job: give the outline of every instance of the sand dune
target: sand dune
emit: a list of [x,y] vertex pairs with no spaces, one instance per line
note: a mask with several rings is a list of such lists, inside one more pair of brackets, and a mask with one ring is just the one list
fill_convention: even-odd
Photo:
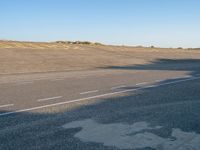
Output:
[[83,70],[97,69],[101,68],[105,68],[109,66],[121,66],[141,64],[147,63],[160,58],[175,59],[195,58],[196,59],[200,58],[200,51],[196,50],[173,49],[155,48],[135,47],[117,46],[113,46],[97,44],[76,44],[57,42],[48,43],[42,42],[27,42],[5,41],[0,41],[0,74],[5,74],[28,73],[39,72],[60,71]]

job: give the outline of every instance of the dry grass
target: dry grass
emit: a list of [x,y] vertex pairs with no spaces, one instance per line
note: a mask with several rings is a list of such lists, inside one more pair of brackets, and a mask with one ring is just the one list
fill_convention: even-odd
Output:
[[74,41],[76,42],[68,41],[64,41],[48,42],[28,42],[12,41],[6,41],[0,40],[0,48],[24,48],[37,49],[41,49],[54,48],[58,49],[62,48],[67,49],[71,46],[69,45],[103,45],[100,43],[94,43],[86,41]]
[[4,41],[0,41],[0,74],[10,74],[21,73],[40,72],[57,71],[76,70],[81,70],[94,69],[101,68],[109,66],[119,66],[141,64],[147,63],[150,61],[160,58],[171,58],[175,59],[196,58],[196,59],[200,58],[200,51],[194,50],[172,49],[150,48],[136,47],[114,46],[109,46],[97,44],[80,44],[58,43],[44,43],[22,42]]

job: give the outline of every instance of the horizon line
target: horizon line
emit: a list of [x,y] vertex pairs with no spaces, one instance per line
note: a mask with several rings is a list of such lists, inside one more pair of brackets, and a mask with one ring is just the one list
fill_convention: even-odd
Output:
[[157,46],[153,44],[148,46],[138,45],[140,44],[136,45],[122,44],[110,44],[99,42],[95,41],[97,42],[86,40],[54,40],[50,41],[52,40],[43,41],[27,40],[14,40],[4,39],[0,39],[0,43],[1,41],[8,42],[19,42],[24,43],[22,42],[27,43],[51,43],[62,42],[66,42],[67,45],[67,42],[74,42],[75,45],[75,42],[88,42],[92,44],[98,43],[99,45],[112,46],[133,47],[149,48],[154,48],[169,49],[200,49],[200,47],[184,47],[180,46],[174,47],[167,47]]

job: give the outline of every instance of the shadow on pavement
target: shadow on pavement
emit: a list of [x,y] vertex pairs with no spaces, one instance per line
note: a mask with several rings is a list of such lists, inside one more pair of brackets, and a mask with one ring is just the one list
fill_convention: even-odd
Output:
[[200,59],[157,59],[157,60],[150,62],[152,63],[139,65],[119,66],[111,66],[104,68],[107,69],[126,70],[156,70],[177,71],[186,71],[190,72],[191,75],[198,74],[200,73]]

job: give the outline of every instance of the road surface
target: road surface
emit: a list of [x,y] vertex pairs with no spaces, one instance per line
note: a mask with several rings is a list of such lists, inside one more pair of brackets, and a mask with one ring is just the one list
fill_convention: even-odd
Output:
[[1,76],[0,83],[0,149],[4,150],[21,149],[19,150],[44,149],[61,149],[66,150],[73,149],[103,149],[107,150],[116,149],[149,149],[168,150],[178,149],[182,150],[193,149],[200,149],[200,66],[197,60],[166,61],[155,64],[140,65],[136,66],[110,67],[97,70],[70,72],[37,74],[5,76]]

